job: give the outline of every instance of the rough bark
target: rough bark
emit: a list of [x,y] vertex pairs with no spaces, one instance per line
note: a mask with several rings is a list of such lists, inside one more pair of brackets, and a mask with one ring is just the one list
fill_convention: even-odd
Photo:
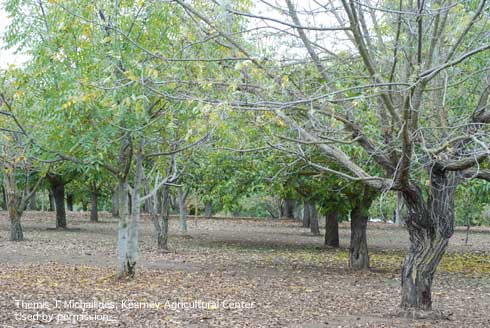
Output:
[[93,222],[98,222],[98,191],[91,191],[91,204],[90,221]]
[[334,212],[331,212],[326,215],[325,224],[325,235],[324,244],[331,247],[338,248],[339,246],[339,227],[337,218],[338,214],[336,211],[332,211]]
[[187,218],[188,212],[187,214],[186,199],[188,194],[189,193],[182,188],[184,187],[179,187],[178,191],[179,199],[179,210],[180,226],[180,230],[183,234],[187,233]]
[[74,196],[73,193],[68,193],[66,197],[66,202],[68,211],[73,211]]
[[212,217],[212,205],[211,201],[207,201],[205,204],[205,218],[207,219],[211,219]]
[[436,269],[447,248],[449,239],[454,231],[454,196],[458,180],[454,173],[446,173],[436,168],[432,168],[430,175],[430,190],[428,199],[424,203],[422,192],[417,188],[413,188],[404,192],[404,197],[408,212],[405,222],[410,236],[410,248],[402,267],[401,282],[402,292],[401,307],[405,309],[430,311],[432,307],[431,289]]
[[63,181],[61,176],[57,175],[49,174],[47,176],[51,186],[52,193],[54,198],[56,210],[56,228],[60,229],[64,229],[67,227],[65,207],[65,185]]
[[22,209],[20,208],[21,200],[20,195],[18,191],[14,174],[9,174],[4,170],[4,176],[5,188],[7,207],[11,225],[10,230],[10,241],[23,241],[23,232],[21,222]]
[[351,236],[349,254],[349,268],[356,270],[364,270],[369,268],[369,258],[367,242],[367,236],[366,232],[369,213],[369,209],[374,199],[375,194],[366,187],[363,193],[354,201],[354,205],[350,213],[351,225]]

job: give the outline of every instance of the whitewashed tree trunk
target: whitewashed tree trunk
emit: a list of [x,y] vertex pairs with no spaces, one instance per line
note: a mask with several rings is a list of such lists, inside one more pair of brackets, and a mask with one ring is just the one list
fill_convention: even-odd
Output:
[[141,210],[140,191],[142,185],[143,171],[143,156],[142,151],[143,145],[143,141],[140,141],[139,147],[136,159],[136,169],[132,197],[132,206],[128,234],[128,246],[126,259],[127,265],[127,272],[130,277],[133,277],[135,273],[135,269],[138,257],[138,228]]
[[128,234],[129,208],[129,203],[128,195],[129,187],[127,181],[123,180],[119,181],[118,200],[119,209],[118,236],[118,272],[120,277],[127,275],[126,261]]

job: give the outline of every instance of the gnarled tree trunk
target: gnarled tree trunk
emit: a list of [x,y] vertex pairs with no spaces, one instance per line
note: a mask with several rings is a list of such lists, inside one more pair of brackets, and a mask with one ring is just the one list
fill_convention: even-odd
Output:
[[434,167],[430,173],[430,190],[428,200],[424,203],[422,192],[417,188],[413,188],[404,192],[404,197],[408,212],[405,222],[410,236],[410,248],[402,267],[401,282],[402,292],[401,307],[406,309],[423,310],[431,310],[432,304],[431,289],[436,269],[447,248],[449,239],[454,231],[454,196],[458,180],[454,173],[446,173]]
[[326,215],[325,224],[325,236],[324,243],[326,246],[330,246],[336,248],[340,247],[339,246],[339,229],[337,217],[338,213],[336,211],[332,211],[334,212],[331,212]]

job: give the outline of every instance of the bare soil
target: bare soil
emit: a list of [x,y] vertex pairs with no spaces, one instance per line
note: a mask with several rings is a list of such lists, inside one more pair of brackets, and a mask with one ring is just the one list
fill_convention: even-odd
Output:
[[[131,280],[119,280],[115,278],[116,258],[117,220],[103,212],[100,223],[90,223],[86,214],[69,212],[68,219],[69,230],[52,230],[55,214],[47,212],[26,212],[23,221],[25,242],[10,242],[8,221],[5,212],[0,212],[0,327],[440,327],[490,327],[490,256],[488,252],[490,229],[471,229],[469,236],[469,245],[464,245],[465,229],[458,229],[450,242],[449,251],[438,270],[433,291],[434,308],[449,316],[450,320],[412,319],[393,317],[398,310],[400,284],[399,269],[409,240],[405,229],[390,224],[370,223],[368,229],[368,242],[371,250],[372,270],[364,272],[352,272],[347,267],[349,224],[340,224],[341,250],[322,247],[323,237],[311,235],[299,222],[282,220],[198,219],[189,218],[187,235],[178,234],[178,221],[172,218],[170,226],[169,254],[157,251],[153,227],[146,217],[141,223],[139,264],[136,277]],[[44,309],[26,309],[17,301],[24,301],[24,307],[46,301]],[[97,309],[87,308],[83,311],[80,304],[98,301]],[[77,303],[55,305],[57,300]],[[127,308],[131,302],[137,302],[138,308]],[[112,309],[101,308],[101,304],[112,305]],[[50,321],[41,314],[55,316]],[[25,318],[29,314],[39,316]]]

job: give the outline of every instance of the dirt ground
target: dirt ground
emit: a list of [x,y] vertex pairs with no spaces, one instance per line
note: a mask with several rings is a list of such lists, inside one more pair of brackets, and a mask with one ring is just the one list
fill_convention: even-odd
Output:
[[404,229],[389,224],[369,223],[368,232],[372,269],[368,272],[353,272],[347,269],[349,230],[348,224],[341,225],[341,250],[322,247],[323,237],[312,235],[297,222],[280,220],[188,219],[189,234],[179,235],[177,219],[171,220],[169,245],[171,253],[158,252],[152,224],[145,218],[140,227],[140,257],[136,277],[132,280],[122,281],[115,279],[116,257],[117,220],[104,213],[99,223],[89,223],[87,215],[68,213],[68,224],[72,229],[65,231],[47,229],[54,226],[54,213],[27,212],[23,219],[25,242],[10,242],[6,213],[0,211],[0,327],[386,327],[490,327],[490,256],[489,251],[490,229],[472,229],[469,235],[469,244],[465,245],[465,230],[458,229],[450,242],[449,253],[445,256],[437,273],[433,291],[434,308],[449,315],[450,320],[416,320],[394,317],[400,298],[399,268],[409,239]]

